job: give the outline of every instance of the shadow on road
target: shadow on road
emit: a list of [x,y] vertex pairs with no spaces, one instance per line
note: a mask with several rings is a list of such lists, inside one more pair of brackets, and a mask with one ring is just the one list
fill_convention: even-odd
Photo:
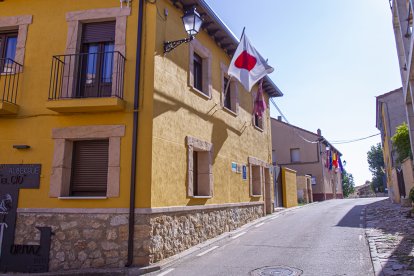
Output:
[[345,227],[360,228],[360,219],[359,219],[361,212],[366,205],[356,205],[340,220],[336,226],[341,227]]

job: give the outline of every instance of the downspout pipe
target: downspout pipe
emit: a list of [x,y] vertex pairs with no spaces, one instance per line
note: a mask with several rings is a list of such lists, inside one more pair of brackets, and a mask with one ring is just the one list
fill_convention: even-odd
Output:
[[146,0],[139,0],[138,26],[137,37],[136,61],[135,72],[134,104],[133,121],[132,147],[131,166],[130,191],[129,225],[128,246],[128,257],[127,262],[125,266],[128,267],[133,264],[134,238],[135,212],[135,203],[136,181],[137,154],[138,136],[138,125],[139,121],[138,119],[139,97],[141,74],[141,60],[143,19],[144,13],[143,14],[144,2]]

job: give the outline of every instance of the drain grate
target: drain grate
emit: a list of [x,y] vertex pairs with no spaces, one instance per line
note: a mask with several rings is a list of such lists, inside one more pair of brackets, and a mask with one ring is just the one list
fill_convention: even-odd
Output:
[[298,269],[285,266],[276,266],[272,267],[265,267],[253,270],[250,274],[252,276],[298,276],[302,274],[302,271]]

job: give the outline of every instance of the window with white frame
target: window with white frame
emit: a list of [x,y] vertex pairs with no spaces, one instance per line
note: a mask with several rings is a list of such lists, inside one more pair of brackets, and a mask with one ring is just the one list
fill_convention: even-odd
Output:
[[292,148],[291,150],[290,148],[291,162],[294,163],[300,162],[300,149],[298,148]]
[[189,85],[199,94],[208,98],[211,98],[212,82],[211,68],[212,56],[211,52],[196,39],[190,42],[189,49],[190,49],[189,62]]
[[189,197],[200,198],[209,198],[213,196],[213,185],[212,162],[212,152],[213,148],[212,144],[192,137],[187,136],[186,141],[187,141],[188,163],[188,188],[187,192]]

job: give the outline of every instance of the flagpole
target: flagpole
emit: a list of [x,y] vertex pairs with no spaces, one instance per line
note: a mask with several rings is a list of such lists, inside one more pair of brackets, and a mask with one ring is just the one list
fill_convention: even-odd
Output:
[[227,82],[224,92],[224,102],[226,98],[226,94],[227,95],[231,80],[233,76],[230,76]]
[[[231,80],[233,76],[230,76],[228,80],[227,84],[224,90],[224,100],[226,99],[226,95],[227,95]],[[246,27],[243,27],[242,34],[240,38],[240,40],[242,39],[245,33],[245,31]]]

